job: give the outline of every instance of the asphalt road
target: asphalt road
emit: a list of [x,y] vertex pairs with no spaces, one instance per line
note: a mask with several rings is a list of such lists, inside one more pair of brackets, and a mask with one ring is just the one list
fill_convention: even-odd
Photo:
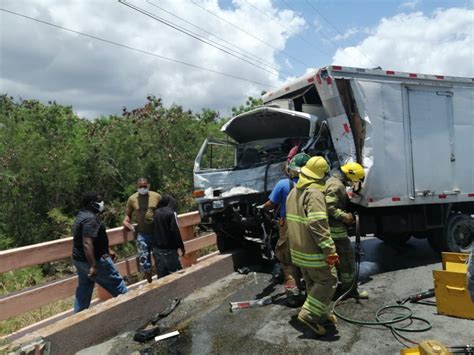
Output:
[[[270,294],[275,295],[283,291],[282,285],[270,283],[271,275],[260,270],[246,275],[235,273],[195,292],[183,300],[176,310],[159,323],[162,334],[176,330],[180,332],[179,336],[158,342],[151,341],[145,345],[133,341],[133,333],[128,332],[98,346],[83,350],[80,354],[276,354],[299,354],[303,353],[320,354],[398,354],[404,346],[394,337],[388,329],[380,326],[358,326],[339,320],[338,331],[320,338],[296,320],[298,309],[289,308],[283,298],[267,306],[230,312],[228,302],[255,299]],[[337,309],[347,317],[368,320],[372,319],[377,308],[389,304],[408,295],[433,288],[432,269],[441,269],[440,258],[430,249],[426,241],[411,239],[404,247],[388,245],[374,238],[363,239],[364,256],[361,262],[360,285],[370,293],[370,299],[358,303],[354,300],[347,301]],[[430,331],[419,333],[404,333],[410,339],[417,342],[429,339],[438,339],[448,346],[474,344],[474,321],[438,315],[434,306],[422,304],[409,304],[416,316],[427,319],[434,326]],[[422,326],[416,320],[412,326]],[[402,340],[406,345],[411,343]]]

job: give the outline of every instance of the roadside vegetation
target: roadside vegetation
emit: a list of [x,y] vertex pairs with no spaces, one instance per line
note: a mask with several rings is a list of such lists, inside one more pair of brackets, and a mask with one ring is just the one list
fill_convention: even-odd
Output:
[[[105,116],[90,120],[79,118],[71,107],[59,105],[54,102],[44,104],[36,100],[15,100],[7,95],[1,95],[0,103],[0,251],[70,236],[72,223],[79,208],[82,194],[86,191],[99,191],[104,192],[106,207],[103,217],[108,228],[120,225],[123,218],[126,200],[135,190],[135,179],[144,176],[150,180],[152,190],[169,193],[176,197],[179,205],[179,214],[196,209],[191,193],[193,186],[192,172],[195,157],[204,139],[209,136],[221,137],[220,127],[229,117],[219,117],[218,112],[206,108],[196,114],[177,105],[165,107],[160,98],[149,96],[144,107],[131,110],[124,108],[121,116]],[[19,290],[41,284],[74,273],[69,261],[60,261],[0,274],[0,296]],[[0,334],[7,334],[22,327],[70,308],[72,300],[62,300],[55,303],[0,323]],[[250,110],[262,102],[250,96],[245,104],[232,108],[232,116]],[[128,243],[116,248],[120,259],[136,254],[134,244]],[[201,251],[199,255],[216,250],[211,247],[205,251]]]

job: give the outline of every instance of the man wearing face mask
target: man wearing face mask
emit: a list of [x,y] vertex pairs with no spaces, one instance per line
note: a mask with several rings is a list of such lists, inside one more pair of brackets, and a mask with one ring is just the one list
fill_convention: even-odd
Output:
[[82,311],[90,306],[91,299],[95,282],[108,291],[111,295],[115,297],[128,291],[123,279],[112,261],[115,257],[115,253],[109,249],[109,243],[104,223],[100,220],[100,214],[104,209],[104,202],[101,193],[93,192],[87,192],[82,199],[82,208],[76,217],[73,229],[73,249],[72,254],[73,262],[77,270],[79,283],[76,289],[74,308],[75,313]]
[[161,198],[160,194],[149,190],[150,185],[147,179],[142,177],[137,180],[137,192],[132,195],[128,198],[127,205],[126,215],[123,221],[124,227],[132,231],[136,231],[132,224],[132,218],[134,214],[137,224],[136,230],[137,246],[139,257],[139,261],[140,271],[143,272],[145,277],[150,284],[152,281],[152,271],[151,258],[152,248],[153,226],[153,214]]

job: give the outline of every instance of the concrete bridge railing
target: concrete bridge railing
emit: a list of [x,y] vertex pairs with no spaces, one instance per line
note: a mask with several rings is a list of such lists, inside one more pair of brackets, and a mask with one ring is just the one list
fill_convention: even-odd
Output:
[[[0,300],[0,321],[16,316],[42,306],[73,296],[77,285],[77,276],[71,276],[2,296]],[[72,237],[56,240],[8,250],[0,251],[0,274],[10,271],[68,258],[71,256],[72,246]],[[185,268],[197,263],[197,250],[216,244],[216,235],[212,233],[197,237],[194,228],[200,221],[200,214],[196,211],[178,215],[181,234],[186,248],[186,256],[181,258],[182,265]],[[134,239],[132,233],[122,227],[107,230],[110,246],[114,246],[130,242]],[[123,276],[131,276],[138,272],[137,256],[115,263]]]

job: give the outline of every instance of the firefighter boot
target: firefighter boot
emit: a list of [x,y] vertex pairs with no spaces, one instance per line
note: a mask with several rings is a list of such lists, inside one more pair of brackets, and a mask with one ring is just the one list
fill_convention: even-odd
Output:
[[311,329],[318,335],[322,336],[326,334],[326,330],[324,326],[318,323],[312,321],[308,319],[308,318],[301,314],[301,311],[298,315],[298,321],[299,321],[304,324]]
[[367,291],[365,290],[354,289],[354,290],[350,292],[343,298],[344,300],[347,299],[351,298],[358,299],[368,299],[369,297],[369,295]]
[[337,317],[332,313],[330,314],[328,314],[325,324],[325,325],[329,325],[336,326],[338,321],[337,322]]

